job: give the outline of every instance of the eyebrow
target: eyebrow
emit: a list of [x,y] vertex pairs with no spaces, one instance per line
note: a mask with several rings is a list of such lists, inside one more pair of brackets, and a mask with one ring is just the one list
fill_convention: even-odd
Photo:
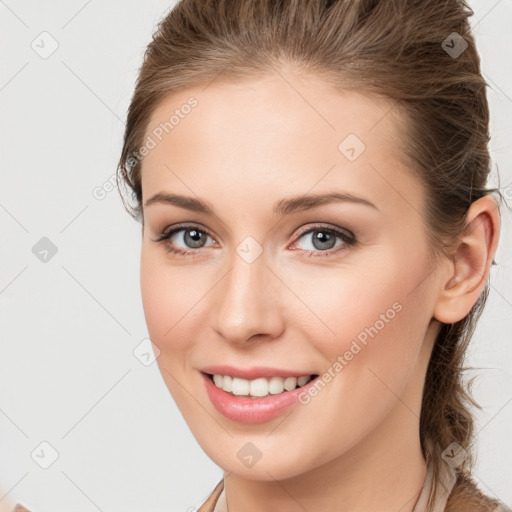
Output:
[[[378,211],[378,207],[367,199],[344,192],[332,192],[321,194],[296,196],[280,200],[274,205],[273,212],[280,216],[288,215],[294,212],[308,210],[323,205],[339,202],[346,202],[368,206]],[[152,204],[158,203],[171,204],[192,211],[210,215],[214,214],[214,209],[208,202],[195,198],[168,193],[160,192],[154,195],[143,204],[146,208]]]

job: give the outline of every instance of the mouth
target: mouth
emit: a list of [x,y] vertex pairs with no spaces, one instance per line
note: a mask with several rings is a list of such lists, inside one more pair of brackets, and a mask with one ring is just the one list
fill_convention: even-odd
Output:
[[298,389],[306,385],[319,376],[319,374],[281,377],[282,376],[262,377],[251,380],[233,376],[201,372],[218,388],[232,396],[251,398],[253,399],[266,397],[270,395],[277,395]]

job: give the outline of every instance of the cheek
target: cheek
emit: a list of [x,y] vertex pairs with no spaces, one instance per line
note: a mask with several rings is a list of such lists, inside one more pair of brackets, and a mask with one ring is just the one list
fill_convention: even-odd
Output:
[[[141,256],[140,277],[141,293],[144,313],[147,327],[150,338],[160,351],[156,361],[167,387],[185,418],[193,418],[198,414],[196,401],[191,402],[189,393],[184,389],[184,385],[188,382],[187,369],[188,358],[196,336],[191,336],[191,333],[197,333],[197,312],[193,305],[198,303],[200,295],[204,295],[190,280],[191,272],[187,271],[182,267],[167,265],[163,256],[152,249],[147,249],[143,247]],[[191,322],[196,322],[195,328]]]
[[[336,380],[350,380],[350,385],[361,398],[364,394],[371,399],[371,386],[379,386],[377,375],[381,376],[389,385],[393,383],[399,387],[404,383],[417,359],[431,315],[431,306],[429,302],[429,281],[425,279],[431,270],[426,253],[420,249],[408,251],[380,251],[377,258],[372,257],[337,269],[323,269],[308,272],[308,278],[301,281],[294,290],[317,316],[306,325],[308,339],[323,356],[326,371],[346,376]],[[364,387],[357,389],[356,382],[364,383]],[[289,274],[287,282],[292,282]]]
[[[422,240],[418,239],[414,242],[402,240],[369,248],[356,258],[347,259],[347,264],[336,268],[327,269],[321,268],[314,272],[308,271],[308,277],[303,282],[301,293],[331,332],[329,336],[324,336],[326,347],[330,347],[338,352],[343,349],[348,350],[353,339],[362,341],[379,338],[388,340],[387,350],[400,350],[402,346],[409,345],[409,336],[428,324],[429,317],[429,280],[425,279],[432,271],[432,266]],[[324,334],[329,332],[324,329]]]
[[[308,330],[308,339],[315,340],[315,344],[324,352],[335,354],[349,349],[351,340],[358,338],[363,343],[371,334],[389,332],[391,325],[403,325],[412,309],[416,310],[419,304],[416,294],[410,292],[412,288],[411,284],[422,274],[422,269],[409,267],[406,271],[395,261],[390,265],[379,266],[376,261],[362,262],[337,268],[308,270],[306,279],[303,272],[289,271],[283,277],[283,281],[289,283],[299,301],[292,300],[295,317],[299,325],[304,318],[302,326]],[[297,274],[302,274],[299,280]]]
[[[415,258],[409,252],[408,263],[396,253],[392,258],[383,258],[381,266],[375,260],[371,266],[359,261],[358,267],[341,273],[339,278],[323,282],[317,280],[315,287],[308,285],[311,300],[323,321],[331,331],[330,336],[324,328],[321,335],[310,332],[309,338],[322,353],[326,362],[324,373],[329,402],[339,406],[330,408],[327,413],[331,421],[339,423],[340,417],[367,418],[368,428],[373,420],[377,421],[400,395],[412,376],[424,341],[425,333],[431,317],[431,306],[429,302],[429,281],[424,279],[431,269],[425,255],[418,251]],[[323,287],[323,294],[317,291]]]
[[186,271],[182,268],[165,264],[164,258],[154,250],[143,247],[141,256],[140,277],[141,295],[147,328],[153,342],[157,344],[161,350],[167,349],[180,350],[180,338],[178,334],[188,320],[190,311],[197,299],[198,290],[190,280],[191,273]]

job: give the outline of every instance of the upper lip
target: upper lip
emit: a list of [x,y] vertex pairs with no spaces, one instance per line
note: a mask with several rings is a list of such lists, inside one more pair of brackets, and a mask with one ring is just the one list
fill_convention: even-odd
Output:
[[302,376],[317,375],[313,372],[305,372],[297,370],[289,370],[285,369],[260,366],[248,368],[243,368],[226,365],[212,365],[210,366],[206,366],[200,369],[201,372],[211,374],[226,375],[241,378],[248,380],[252,380],[263,377],[268,378],[276,376],[283,377],[298,377]]

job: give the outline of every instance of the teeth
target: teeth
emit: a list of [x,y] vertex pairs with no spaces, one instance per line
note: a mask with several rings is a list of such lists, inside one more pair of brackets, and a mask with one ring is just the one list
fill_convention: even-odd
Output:
[[278,394],[284,391],[290,391],[294,389],[298,386],[301,387],[312,379],[312,376],[290,377],[284,378],[276,376],[269,378],[259,378],[252,380],[248,380],[241,378],[214,374],[213,377],[214,384],[219,388],[234,395],[239,396],[264,397],[270,394]]
[[307,383],[311,378],[310,376],[302,376],[298,378],[297,383],[299,386],[300,387]]
[[225,376],[222,381],[222,385],[224,390],[230,392],[232,392],[232,381],[233,381],[232,377],[228,376]]
[[278,394],[284,391],[284,379],[283,379],[279,377],[272,377],[268,382],[268,390],[270,394]]
[[234,377],[232,383],[232,393],[235,395],[247,395],[249,394],[250,386],[250,382],[247,380]]

